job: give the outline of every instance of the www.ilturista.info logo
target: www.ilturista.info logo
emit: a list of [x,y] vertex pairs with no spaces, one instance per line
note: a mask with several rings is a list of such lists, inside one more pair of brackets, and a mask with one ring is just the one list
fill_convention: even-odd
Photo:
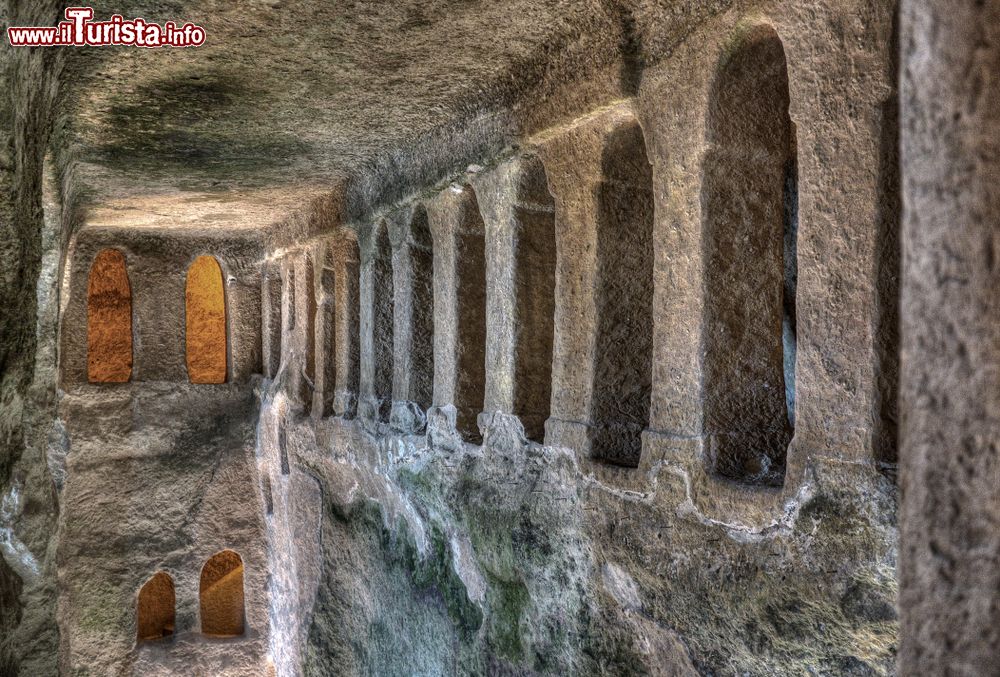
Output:
[[15,47],[43,46],[138,46],[147,48],[200,46],[206,41],[206,30],[202,27],[189,22],[179,25],[171,20],[161,25],[138,18],[127,20],[116,14],[106,21],[92,21],[95,11],[89,7],[70,7],[65,10],[66,20],[53,27],[7,27],[9,43]]

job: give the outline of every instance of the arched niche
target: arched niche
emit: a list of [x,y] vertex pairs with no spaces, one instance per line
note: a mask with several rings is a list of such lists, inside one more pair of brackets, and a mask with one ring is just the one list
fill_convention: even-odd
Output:
[[133,356],[132,325],[132,303],[131,292],[124,253],[114,249],[105,249],[95,257],[88,279],[87,316],[87,359],[88,381],[95,383],[121,383],[129,381],[132,372]]
[[224,550],[211,557],[203,567],[200,578],[199,596],[202,633],[211,636],[227,637],[243,635],[245,630],[244,573],[243,561],[238,554],[230,550]]
[[654,210],[651,167],[647,158],[642,130],[637,121],[617,127],[609,136],[603,149],[597,230],[597,279],[595,291],[596,333],[591,416],[591,455],[596,459],[633,468],[639,464],[642,446],[642,432],[648,427],[650,410],[653,320],[653,234]]
[[485,226],[475,191],[470,187],[466,190],[467,199],[461,200],[454,241],[455,253],[456,314],[457,327],[454,403],[457,410],[457,429],[467,441],[481,443],[482,436],[478,426],[478,415],[484,410],[485,394],[486,332],[486,288]]
[[556,263],[555,202],[549,191],[544,167],[539,157],[527,156],[522,159],[515,208],[514,258],[515,314],[513,413],[522,421],[527,439],[544,443],[544,425],[550,414],[554,331]]
[[158,572],[143,585],[138,594],[137,605],[137,640],[141,642],[161,639],[173,635],[175,628],[175,607],[176,603],[174,582],[170,576],[164,572]]
[[796,246],[798,219],[796,135],[790,116],[787,66],[782,41],[771,26],[761,25],[745,30],[725,53],[712,86],[707,121],[708,150],[704,166],[703,189],[705,295],[704,312],[704,429],[707,439],[707,462],[717,474],[748,483],[780,486],[783,480],[786,454],[794,420],[796,328],[795,303],[797,272]]
[[221,267],[214,257],[205,255],[196,258],[188,270],[185,295],[186,305],[186,361],[190,383],[199,384],[218,384],[226,382],[227,368],[227,329],[225,288]]
[[411,287],[410,344],[410,369],[407,398],[425,412],[431,405],[433,400],[434,361],[434,302],[433,279],[433,243],[426,208],[419,204],[414,211],[410,225],[410,241],[408,245]]

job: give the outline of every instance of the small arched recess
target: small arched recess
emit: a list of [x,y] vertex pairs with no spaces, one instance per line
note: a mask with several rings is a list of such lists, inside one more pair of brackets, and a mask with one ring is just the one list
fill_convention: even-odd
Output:
[[143,585],[138,594],[137,605],[137,640],[141,642],[161,639],[173,635],[175,628],[175,587],[172,578],[163,571],[156,573]]
[[243,561],[238,554],[230,550],[224,550],[211,557],[204,566],[201,573],[199,593],[201,624],[202,633],[211,636],[229,637],[243,635],[245,630],[244,573]]
[[198,384],[218,384],[226,382],[227,368],[227,329],[225,287],[221,267],[214,257],[205,255],[196,258],[188,270],[185,295],[186,321],[186,363],[190,382]]
[[104,249],[95,258],[88,277],[87,314],[87,362],[88,380],[93,383],[122,383],[131,380],[133,360],[132,313],[132,297],[124,253],[114,249]]

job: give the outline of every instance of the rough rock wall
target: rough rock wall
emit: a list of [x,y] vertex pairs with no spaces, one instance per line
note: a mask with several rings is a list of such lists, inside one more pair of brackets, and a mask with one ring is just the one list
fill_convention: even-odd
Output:
[[[441,448],[420,437],[373,439],[356,423],[329,420],[316,427],[293,416],[272,416],[270,426],[285,426],[292,479],[283,490],[272,480],[276,501],[296,508],[268,519],[310,525],[280,546],[284,560],[312,574],[296,597],[303,663],[279,665],[279,674],[644,674],[801,674],[811,669],[823,674],[893,674],[895,632],[891,556],[894,534],[892,489],[884,478],[844,467],[811,487],[778,522],[761,530],[714,522],[692,507],[689,482],[675,469],[663,464],[644,477],[652,488],[635,492],[582,471],[571,450],[529,444],[514,417],[493,416],[482,447]],[[873,486],[864,496],[844,487]]]
[[[54,336],[57,305],[56,281],[59,265],[58,244],[61,228],[58,183],[53,175],[43,180],[43,164],[51,130],[61,57],[53,51],[22,50],[10,55],[7,47],[0,63],[0,208],[0,293],[5,307],[0,316],[0,673],[53,674],[56,658],[55,593],[53,551],[57,503],[46,457],[49,435],[59,436],[54,428],[55,368]],[[2,3],[0,10],[3,23],[53,23],[60,3],[47,1]]]
[[1000,2],[918,2],[904,1],[901,18],[902,70],[901,88],[904,219],[903,335],[901,408],[903,416],[901,537],[900,598],[902,629],[900,673],[991,675],[997,671],[997,647],[1000,642],[1000,501],[1000,293],[1000,267],[997,263],[1000,204],[1000,38]]

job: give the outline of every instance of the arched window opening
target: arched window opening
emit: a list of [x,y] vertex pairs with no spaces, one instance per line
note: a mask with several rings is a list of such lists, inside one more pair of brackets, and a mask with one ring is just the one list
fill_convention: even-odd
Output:
[[599,190],[599,218],[597,229],[596,337],[591,430],[591,455],[596,459],[623,466],[636,467],[640,460],[643,432],[649,425],[652,362],[653,242],[654,210],[651,167],[647,158],[642,130],[637,122],[617,128],[607,140],[602,159],[602,180]]
[[483,411],[485,398],[486,330],[486,289],[485,226],[474,191],[470,188],[467,193],[471,198],[462,202],[462,212],[455,236],[455,277],[457,288],[457,355],[454,403],[457,411],[457,430],[470,442],[479,443],[483,440],[478,425],[478,415]]
[[173,635],[175,628],[175,588],[172,578],[164,572],[158,572],[143,585],[138,594],[137,607],[137,641],[145,641],[156,640]]
[[239,636],[244,634],[245,626],[244,585],[244,568],[241,556],[230,550],[225,550],[211,557],[203,567],[200,579],[200,610],[202,634],[223,637]]
[[538,157],[525,157],[523,161],[515,211],[516,217],[515,288],[516,302],[513,412],[522,421],[527,439],[544,443],[544,427],[550,411],[554,330],[556,261],[555,212],[554,200],[549,191],[544,167]]
[[226,382],[227,364],[227,332],[225,292],[222,271],[216,259],[211,256],[200,256],[191,265],[188,271],[186,289],[186,359],[190,383],[203,384],[219,384]]
[[409,247],[412,280],[411,311],[410,366],[408,399],[416,404],[424,412],[432,405],[433,397],[434,363],[434,305],[433,282],[433,244],[426,209],[421,205],[415,210],[411,224],[411,240]]
[[757,26],[740,35],[736,48],[726,51],[710,95],[703,196],[706,286],[704,328],[704,425],[709,465],[717,474],[748,483],[778,486],[783,482],[786,452],[792,433],[795,404],[796,301],[798,216],[796,134],[790,116],[787,66],[781,39],[770,26]]
[[124,253],[117,250],[107,249],[100,252],[95,258],[90,271],[88,283],[87,317],[88,345],[87,361],[88,367],[88,381],[95,383],[121,383],[129,381],[132,371],[133,356],[132,333],[132,300]]

